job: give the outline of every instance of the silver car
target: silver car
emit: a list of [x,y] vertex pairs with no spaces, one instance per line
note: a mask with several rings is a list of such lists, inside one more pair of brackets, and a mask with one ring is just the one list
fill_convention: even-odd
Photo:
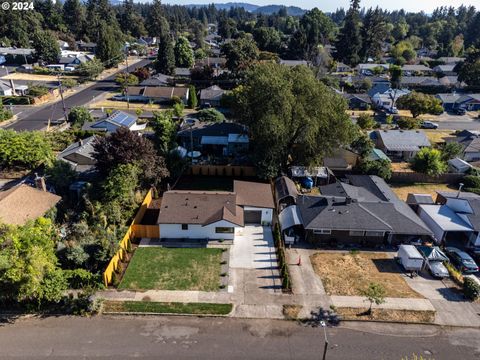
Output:
[[443,264],[441,261],[427,261],[427,267],[431,275],[438,278],[445,278],[449,276],[449,273],[447,269]]

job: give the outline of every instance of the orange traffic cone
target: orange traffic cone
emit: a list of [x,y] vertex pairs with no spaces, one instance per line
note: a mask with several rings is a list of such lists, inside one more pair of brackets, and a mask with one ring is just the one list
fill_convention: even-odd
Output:
[[301,266],[301,256],[299,256],[297,264],[299,266]]

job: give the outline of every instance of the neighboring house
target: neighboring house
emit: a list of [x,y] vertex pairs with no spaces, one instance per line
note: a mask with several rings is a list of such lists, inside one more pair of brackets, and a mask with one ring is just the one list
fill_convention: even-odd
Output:
[[219,107],[221,104],[221,100],[224,94],[225,94],[225,90],[221,89],[218,85],[214,85],[200,91],[200,105],[204,106],[209,105],[215,107]]
[[450,137],[445,139],[446,142],[455,142],[459,143],[462,147],[462,159],[468,162],[474,162],[480,160],[480,131],[474,130],[464,130],[458,133],[457,133],[455,137]]
[[352,72],[354,70],[351,67],[341,62],[337,63],[335,68],[335,72],[340,73],[348,72]]
[[419,205],[418,213],[420,217],[430,228],[434,234],[435,241],[448,245],[456,245],[460,243],[466,245],[480,246],[480,196],[474,193],[462,192],[451,192],[437,191],[437,196],[436,205]]
[[323,162],[323,166],[333,171],[343,171],[350,170],[357,165],[359,159],[359,155],[347,149],[340,148],[335,151],[330,157],[324,157]]
[[139,85],[143,87],[147,86],[150,87],[160,87],[167,86],[173,83],[173,77],[167,75],[161,74],[157,74],[141,82]]
[[412,89],[426,87],[440,87],[444,86],[439,80],[438,78],[431,76],[407,76],[401,78],[401,87],[404,88],[410,88]]
[[427,75],[429,75],[433,73],[432,69],[424,65],[419,64],[415,65],[411,65],[407,64],[402,66],[402,74],[405,76]]
[[186,105],[188,101],[189,95],[189,88],[185,87],[162,87],[140,86],[133,86],[131,87],[127,87],[125,95],[118,96],[114,96],[114,99],[122,100],[126,100],[128,94],[128,99],[131,101],[153,102],[158,103],[170,102],[172,98],[176,97],[180,98],[182,102]]
[[454,64],[439,65],[433,68],[433,71],[439,75],[450,76],[456,76],[457,74],[455,70],[454,72],[454,69],[456,66],[455,62]]
[[214,68],[221,68],[225,67],[226,63],[226,58],[222,57],[206,57],[208,58],[200,59],[196,60],[195,65],[195,67],[200,68],[204,67],[205,66],[210,66]]
[[267,225],[272,224],[274,203],[270,184],[240,181],[234,181],[233,192],[199,191],[167,191],[163,194],[161,206],[157,222],[160,229],[160,238],[165,240],[172,239],[215,240],[234,240],[235,236],[239,234],[246,224]]
[[279,62],[282,66],[283,65],[291,67],[302,65],[305,66],[310,66],[310,62],[309,62],[305,60],[286,60],[280,59]]
[[284,233],[290,228],[296,228],[296,238],[300,238],[317,245],[330,246],[353,244],[374,247],[382,246],[386,244],[398,244],[421,238],[426,240],[433,234],[430,230],[408,205],[399,199],[389,187],[384,180],[376,176],[358,175],[347,175],[347,182],[338,182],[320,187],[321,196],[315,196],[299,195],[296,200],[296,204],[285,208],[279,215],[281,229]]
[[358,73],[365,75],[373,75],[374,71],[374,69],[378,68],[382,68],[384,72],[385,71],[388,71],[390,66],[389,64],[368,63],[367,63],[365,63],[357,65],[356,69]]
[[480,110],[480,93],[476,94],[466,94],[448,93],[446,94],[437,94],[436,97],[440,99],[443,107],[445,111],[452,111],[460,108],[464,108],[468,111],[476,111]]
[[181,125],[180,130],[177,134],[179,145],[189,150],[193,147],[193,151],[199,151],[208,154],[223,156],[231,156],[244,154],[248,151],[249,145],[249,139],[247,129],[242,125],[230,122],[210,123],[212,122],[201,122],[195,119],[186,119]]
[[430,147],[431,144],[423,130],[376,130],[371,133],[371,137],[377,147],[393,160],[399,160],[399,159],[407,161],[411,159],[424,147]]
[[59,154],[57,155],[57,159],[62,160],[70,164],[74,170],[80,173],[89,171],[93,169],[96,163],[96,162],[93,156],[94,151],[93,144],[96,138],[94,135],[85,139],[82,139],[70,145],[64,150]]
[[3,223],[13,225],[23,225],[29,220],[33,220],[44,215],[49,210],[55,206],[61,199],[61,197],[46,191],[44,183],[41,190],[25,184],[20,184],[9,189],[0,191],[0,223]]
[[275,185],[274,183],[276,205],[278,210],[280,211],[287,207],[295,204],[299,194],[297,187],[295,184],[295,182],[286,176],[281,176],[275,180]]
[[457,64],[461,62],[465,61],[465,58],[457,57],[439,57],[437,60],[444,63],[445,64]]
[[435,204],[433,199],[431,195],[429,194],[422,194],[408,193],[406,202],[416,213],[418,209],[418,206],[422,204],[427,205],[431,205]]
[[398,99],[403,96],[408,95],[411,91],[404,89],[393,89],[389,88],[388,90],[382,93],[378,92],[372,96],[372,103],[377,107],[382,108],[388,110],[395,108],[395,105]]
[[153,46],[157,44],[157,37],[140,37],[140,38],[136,40],[136,43],[141,45],[148,46]]
[[16,85],[11,78],[8,82],[3,80],[0,80],[0,96],[25,96],[28,92],[28,86],[26,85]]
[[448,168],[450,172],[455,173],[459,173],[464,174],[468,172],[473,166],[467,162],[459,158],[456,158],[448,160]]
[[190,78],[191,72],[192,71],[188,68],[175,68],[174,74],[175,72],[175,78]]
[[368,160],[374,161],[385,160],[391,162],[391,160],[382,150],[375,148],[374,148],[367,157]]
[[342,96],[346,99],[348,103],[349,109],[354,110],[358,109],[359,110],[366,110],[370,108],[372,104],[372,100],[368,94],[353,94],[343,93]]
[[48,65],[47,68],[50,67],[61,68],[61,70],[72,71],[76,69],[80,64],[86,63],[93,60],[94,56],[92,55],[86,55],[82,54],[80,55],[64,56],[60,58],[59,62],[56,64]]
[[146,124],[138,125],[136,116],[122,111],[116,110],[110,115],[105,118],[93,123],[85,123],[81,130],[101,131],[102,132],[112,133],[121,127],[126,127],[132,131],[138,131],[146,129]]
[[68,42],[61,40],[57,40],[57,42],[60,48],[60,50],[68,50],[70,47],[68,43]]
[[92,42],[85,42],[81,40],[76,42],[77,48],[81,51],[86,51],[94,53],[96,51],[97,45],[96,43]]

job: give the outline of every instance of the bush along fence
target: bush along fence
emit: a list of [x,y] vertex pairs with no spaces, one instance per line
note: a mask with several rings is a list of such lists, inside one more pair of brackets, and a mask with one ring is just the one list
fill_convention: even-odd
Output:
[[146,211],[153,199],[153,191],[151,188],[146,195],[136,215],[119,244],[119,249],[112,258],[106,268],[103,274],[103,281],[106,287],[107,286],[116,282],[117,273],[121,270],[120,266],[120,262],[126,259],[127,255],[131,250],[131,241],[135,236],[134,229],[139,226]]
[[274,226],[273,235],[277,258],[280,271],[280,275],[282,280],[282,290],[285,292],[290,292],[292,291],[291,287],[290,276],[288,269],[288,266],[285,251],[285,247],[281,235],[278,221]]

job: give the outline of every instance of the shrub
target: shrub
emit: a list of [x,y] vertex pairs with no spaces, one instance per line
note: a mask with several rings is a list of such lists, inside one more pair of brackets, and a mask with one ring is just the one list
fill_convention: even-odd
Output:
[[448,271],[451,277],[457,284],[462,285],[464,280],[462,273],[455,268],[450,262],[445,262],[444,264]]
[[480,188],[480,177],[478,176],[468,175],[464,177],[462,181],[463,182],[465,187],[468,188]]
[[197,117],[200,121],[205,122],[221,122],[225,120],[225,116],[220,112],[217,110],[213,108],[208,108],[210,109],[204,109],[200,111],[197,113]]
[[362,129],[371,129],[375,127],[376,123],[374,119],[371,115],[363,114],[364,113],[360,114],[357,120],[357,125]]
[[401,117],[401,118],[397,120],[397,124],[400,129],[410,130],[419,128],[420,124],[420,122],[418,119],[403,117]]
[[463,288],[464,296],[468,299],[473,301],[479,298],[480,296],[480,285],[474,280],[468,277],[464,278]]
[[64,275],[67,281],[70,288],[75,289],[80,289],[88,287],[95,288],[99,287],[100,281],[99,276],[96,275],[84,269],[78,269],[72,270],[64,270]]

